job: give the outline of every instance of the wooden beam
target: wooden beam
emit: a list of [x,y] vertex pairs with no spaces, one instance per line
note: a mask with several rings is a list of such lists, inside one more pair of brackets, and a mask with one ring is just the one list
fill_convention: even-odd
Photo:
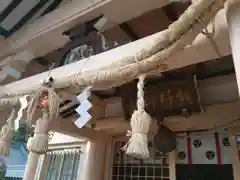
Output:
[[[165,119],[166,125],[170,127],[173,130],[177,132],[190,131],[201,130],[212,129],[221,126],[225,126],[240,118],[240,114],[239,109],[240,102],[238,101],[236,102],[228,103],[213,105],[211,105],[204,107],[204,112],[198,114],[194,114],[188,118],[184,117],[169,117]],[[114,118],[109,118],[97,120],[96,125],[96,130],[103,131],[114,134],[118,134],[123,133],[130,129],[130,123],[126,121],[125,122],[123,117],[118,117]],[[151,124],[150,132],[155,132],[158,128],[156,120],[153,120]],[[234,125],[239,125],[239,122]]]
[[[99,8],[105,5],[110,0],[102,0],[90,1],[86,0],[82,1],[74,0],[64,5],[49,13],[42,17],[32,24],[27,25],[21,29],[9,38],[9,42],[7,50],[0,52],[0,57],[5,57],[12,53],[16,53],[24,49],[30,49],[34,50],[36,57],[45,55],[45,54],[63,46],[67,41],[68,43],[69,38],[61,34],[69,29],[77,23],[82,23],[91,19],[99,15]],[[84,15],[89,14],[86,16]]]
[[[97,55],[88,58],[75,63],[71,64],[55,69],[51,71],[51,75],[56,81],[61,81],[79,72],[84,69],[85,71],[90,70],[96,70],[102,67],[110,65],[123,58],[137,54],[141,49],[145,49],[146,46],[152,46],[152,43],[156,41],[157,39],[163,37],[161,32],[139,40]],[[168,67],[168,70],[176,69],[194,64],[211,60],[217,58],[218,56],[208,39],[204,35],[200,34],[191,45],[187,46],[184,50],[172,55],[173,56],[165,61]],[[0,96],[3,94],[28,91],[34,90],[40,88],[40,81],[48,76],[48,72],[45,72],[4,86],[0,87]],[[228,34],[227,29],[227,25],[225,17],[225,13],[223,9],[217,14],[216,19],[216,29],[215,40],[222,55],[227,55],[231,54]]]
[[[105,14],[107,19],[114,25],[124,22],[141,15],[154,9],[162,7],[171,2],[168,0],[152,0],[150,3],[145,0],[132,0],[127,3],[122,3],[122,0],[73,0],[68,3],[59,7],[53,11],[40,18],[35,22],[31,24],[25,26],[13,35],[8,39],[8,44],[5,49],[0,52],[0,57],[3,58],[16,53],[24,49],[33,50],[36,56],[43,56],[49,52],[53,51],[61,47],[68,42],[69,38],[61,34],[64,32],[75,26],[76,24],[80,24],[90,20],[97,17],[102,14]],[[138,4],[138,8],[135,8],[136,4]],[[121,13],[123,8],[125,13]]]
[[95,130],[88,128],[80,128],[82,129],[77,128],[77,126],[72,123],[74,122],[68,120],[59,118],[60,119],[56,119],[53,123],[52,121],[51,128],[52,130],[57,132],[71,136],[78,138],[80,138],[88,140],[93,140],[101,136],[110,136],[110,134],[108,134],[102,131]]

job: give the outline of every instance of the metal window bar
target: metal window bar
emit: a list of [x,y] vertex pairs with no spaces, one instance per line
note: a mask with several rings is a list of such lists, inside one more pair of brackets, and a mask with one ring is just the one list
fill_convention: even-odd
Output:
[[[65,153],[63,154],[58,155],[60,156],[59,160],[60,159],[59,167],[57,168],[58,170],[58,172],[57,179],[61,180],[59,179],[64,179],[62,178],[64,167],[63,169],[66,160],[67,158],[66,159],[66,154]],[[56,165],[58,165],[57,163]]]
[[69,172],[70,170],[71,168],[72,170],[72,163],[71,163],[73,160],[71,152],[66,154],[65,153],[66,159],[64,162],[63,171],[62,178],[63,180],[67,180],[73,175]]
[[45,164],[46,170],[43,177],[45,177],[44,180],[77,180],[78,175],[78,171],[80,160],[80,155],[81,157],[80,151],[73,151],[69,150],[71,151],[65,151],[51,152],[46,155],[46,160]]
[[70,180],[74,180],[75,176],[75,171],[79,168],[76,168],[77,156],[77,154],[73,154],[72,168],[71,171],[72,176],[71,176]]
[[78,176],[78,172],[80,159],[80,154],[77,154],[76,160],[74,164],[74,169],[73,176],[72,180],[76,180]]
[[50,157],[50,163],[48,167],[49,167],[48,170],[47,174],[46,172],[46,177],[45,178],[46,180],[51,178],[53,169],[53,166],[55,161],[56,155],[49,155]]

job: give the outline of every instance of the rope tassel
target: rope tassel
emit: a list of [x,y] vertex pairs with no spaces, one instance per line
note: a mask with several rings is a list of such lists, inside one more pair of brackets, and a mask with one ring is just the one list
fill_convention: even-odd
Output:
[[134,111],[131,118],[131,125],[132,129],[131,133],[129,130],[128,135],[131,136],[128,142],[123,148],[126,152],[126,154],[134,156],[138,158],[145,159],[149,158],[148,142],[148,138],[147,136],[149,129],[151,121],[151,116],[144,110],[145,106],[144,97],[144,82],[146,75],[141,75],[138,82],[137,87],[138,90],[137,95],[137,110]]
[[8,156],[11,149],[12,141],[15,131],[14,130],[14,123],[15,113],[15,109],[13,109],[7,121],[3,126],[0,133],[0,155],[3,156]]
[[48,148],[48,135],[50,119],[49,118],[49,114],[47,110],[48,109],[43,109],[43,113],[42,118],[38,119],[36,123],[34,136],[31,139],[30,137],[27,146],[29,151],[34,152],[38,154],[45,154]]
[[44,81],[41,88],[33,95],[28,107],[27,112],[27,120],[28,124],[31,124],[34,114],[39,106],[39,104],[41,101],[42,97],[48,97],[48,101],[47,103],[49,111],[49,115],[51,119],[56,118],[58,114],[60,101],[61,101],[55,90],[53,86],[53,79],[47,81],[46,82]]

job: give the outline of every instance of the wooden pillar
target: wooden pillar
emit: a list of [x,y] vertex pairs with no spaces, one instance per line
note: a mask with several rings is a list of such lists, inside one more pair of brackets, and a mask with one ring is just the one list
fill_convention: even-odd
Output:
[[231,154],[232,162],[233,170],[234,180],[239,180],[240,178],[240,174],[239,170],[240,168],[240,164],[238,150],[236,139],[236,136],[233,136],[233,135],[229,137],[229,139],[231,146]]
[[110,138],[102,137],[100,139],[100,137],[95,140],[89,141],[86,146],[85,155],[83,158],[84,158],[82,162],[83,162],[80,168],[80,175],[81,173],[80,179],[89,180],[105,180],[104,178],[105,166],[106,166],[105,162],[106,158],[107,146],[110,141]]
[[38,165],[35,177],[35,180],[45,179],[40,176],[44,176],[41,174],[45,173],[44,170],[49,167],[46,166],[46,155],[40,155],[40,157],[38,161]]
[[[240,1],[238,0],[228,0],[226,4],[226,15],[228,23],[228,27],[230,40],[232,52],[232,56],[233,58],[236,76],[238,86],[239,96],[240,94],[240,35],[239,37],[240,31]],[[233,165],[234,177],[235,180],[239,180],[240,179],[240,175],[239,171],[240,167],[240,163],[239,158],[237,144],[236,140],[236,136],[230,136],[230,141],[232,152],[232,161]]]
[[173,151],[169,153],[169,168],[170,174],[169,172],[170,178],[170,180],[176,180],[176,164],[175,153],[177,152]]
[[40,155],[32,152],[30,150],[28,157],[27,164],[25,169],[24,176],[23,180],[34,180],[35,178],[38,166],[39,158],[40,160]]
[[[240,35],[239,37],[240,31],[240,26],[239,28],[240,22],[240,1],[238,0],[228,0],[226,4],[226,15],[228,23],[228,27],[230,40],[232,52],[232,56],[233,58],[236,76],[238,86],[239,96],[240,94],[240,45]],[[240,167],[240,163],[239,158],[237,144],[236,140],[236,136],[230,136],[230,141],[232,152],[232,162],[233,166],[234,178],[235,180],[239,180],[240,179],[240,175],[239,171]]]
[[[240,31],[240,27],[239,29],[240,21],[240,1],[238,0],[228,0],[226,4],[226,14],[228,23],[230,40],[232,52],[232,55],[234,63],[237,81],[238,87],[239,93],[240,91],[240,35],[239,37]],[[223,41],[222,43],[224,43]]]

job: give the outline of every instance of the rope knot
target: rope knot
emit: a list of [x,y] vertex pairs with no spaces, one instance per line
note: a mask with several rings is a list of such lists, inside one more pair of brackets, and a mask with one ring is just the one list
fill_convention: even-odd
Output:
[[127,130],[126,136],[131,137],[133,135],[143,135],[147,136],[147,133],[142,132],[138,131],[135,131]]

